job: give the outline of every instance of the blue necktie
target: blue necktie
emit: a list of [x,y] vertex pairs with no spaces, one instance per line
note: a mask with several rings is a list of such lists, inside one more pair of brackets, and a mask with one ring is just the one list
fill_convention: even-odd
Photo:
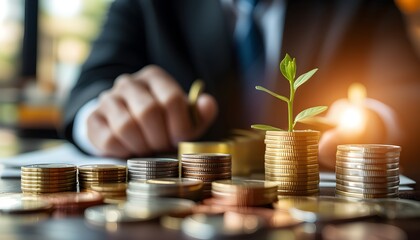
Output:
[[264,77],[264,50],[261,32],[254,20],[254,10],[258,0],[238,0],[237,4],[239,15],[238,13],[237,25],[235,31],[235,39],[238,61],[239,75],[241,82],[241,97],[242,109],[240,115],[246,126],[260,121],[263,104],[260,100],[261,97],[255,88],[256,85],[263,85]]
[[238,20],[239,25],[237,30],[236,37],[237,50],[239,66],[241,72],[245,77],[250,71],[254,71],[258,68],[261,68],[263,64],[263,46],[261,33],[258,28],[254,20],[253,15],[254,9],[257,4],[257,0],[238,0],[238,6],[242,14]]

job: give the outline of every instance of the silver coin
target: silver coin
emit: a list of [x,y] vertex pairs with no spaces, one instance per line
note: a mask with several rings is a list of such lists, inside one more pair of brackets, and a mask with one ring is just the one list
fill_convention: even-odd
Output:
[[389,219],[397,219],[416,218],[420,218],[420,202],[412,200],[404,199],[383,199],[379,200],[369,200],[375,202],[378,210],[379,215]]
[[312,198],[308,198],[308,201],[304,201],[295,203],[289,210],[292,216],[297,219],[308,222],[327,221],[336,221],[356,219],[365,217],[372,216],[377,212],[372,209],[372,205],[364,202],[346,201],[342,199],[328,198],[317,198],[314,201]]
[[235,237],[247,235],[250,235],[256,232],[264,226],[264,220],[260,216],[253,214],[246,214],[228,211],[223,214],[194,214],[187,217],[182,221],[181,228],[186,235],[197,239],[209,239],[227,237]]

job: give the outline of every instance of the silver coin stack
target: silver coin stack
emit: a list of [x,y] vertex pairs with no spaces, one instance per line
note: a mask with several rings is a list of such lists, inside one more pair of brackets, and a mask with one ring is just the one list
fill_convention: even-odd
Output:
[[206,198],[211,197],[212,183],[213,181],[220,180],[231,179],[232,175],[231,170],[231,154],[215,153],[196,153],[192,154],[182,154],[181,159],[182,177],[187,178],[197,179],[203,181],[204,184],[203,189],[203,197]]
[[341,145],[337,146],[336,161],[336,195],[345,198],[394,198],[398,197],[399,179],[399,161],[401,146],[376,144],[349,144],[347,145]]
[[156,178],[158,179],[140,180],[133,180],[129,181],[127,191],[127,200],[131,202],[134,201],[144,201],[145,199],[156,198],[181,198],[193,200],[200,200],[202,196],[202,191],[203,183],[201,180],[180,178]]
[[135,158],[127,160],[128,173],[128,177],[129,181],[132,180],[143,180],[159,178],[163,178],[178,177],[179,173],[179,163],[178,159],[168,158]]

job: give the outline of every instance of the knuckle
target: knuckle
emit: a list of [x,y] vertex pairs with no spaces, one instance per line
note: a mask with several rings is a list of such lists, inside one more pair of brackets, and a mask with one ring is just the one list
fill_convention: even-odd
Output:
[[144,103],[140,109],[136,114],[135,116],[138,121],[140,122],[144,122],[145,120],[146,119],[153,118],[153,116],[161,111],[160,108],[159,104],[155,101],[151,101],[147,103]]
[[179,109],[179,106],[182,106],[185,102],[185,98],[184,94],[178,91],[175,91],[170,94],[164,99],[162,101],[162,106],[163,106],[165,110],[169,111],[171,109]]
[[114,86],[117,89],[123,89],[130,85],[131,79],[130,75],[128,74],[123,74],[119,76],[118,76],[115,81]]

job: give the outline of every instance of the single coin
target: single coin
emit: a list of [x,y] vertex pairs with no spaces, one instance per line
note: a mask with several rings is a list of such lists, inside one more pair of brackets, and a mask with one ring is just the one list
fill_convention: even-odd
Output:
[[420,202],[412,200],[404,199],[381,199],[379,200],[370,200],[375,203],[378,210],[379,215],[388,219],[399,219],[420,218]]
[[127,189],[128,185],[127,183],[105,183],[101,184],[91,185],[91,189],[95,191],[102,192],[107,192],[114,191],[112,192],[119,191],[124,191]]
[[15,214],[44,212],[48,212],[52,210],[52,205],[38,197],[32,196],[26,196],[23,194],[18,193],[8,194],[4,194],[3,192],[0,196],[0,213],[7,214]]
[[76,166],[72,164],[55,163],[51,163],[49,164],[35,164],[23,166],[21,168],[22,171],[27,172],[57,172],[64,171],[75,170],[76,168]]
[[336,181],[336,183],[341,185],[343,186],[354,187],[368,189],[374,188],[372,189],[379,188],[398,187],[400,182],[399,180],[391,182],[375,183],[368,183],[351,181],[343,180],[337,178]]
[[336,174],[348,175],[353,176],[359,176],[382,177],[395,176],[399,176],[399,168],[386,170],[382,171],[378,170],[362,170],[358,169],[344,168],[337,166],[336,167]]
[[[198,239],[207,239],[227,237],[232,237],[245,236],[250,235],[256,232],[263,227],[264,222],[262,218],[256,215],[248,214],[244,214],[231,212],[227,212],[223,214],[212,215],[206,214],[195,214],[188,216],[182,221],[181,228],[184,234],[190,237]],[[229,224],[233,222],[237,223],[235,225]]]
[[269,181],[282,182],[300,182],[315,181],[319,181],[320,179],[319,174],[313,174],[301,175],[293,174],[295,175],[291,175],[285,176],[286,175],[280,176],[265,175],[265,179]]
[[336,179],[349,181],[367,183],[385,183],[399,181],[399,175],[395,176],[385,176],[387,177],[379,176],[354,176],[336,173]]
[[310,169],[317,170],[319,169],[319,165],[317,164],[298,165],[294,164],[271,164],[266,162],[264,165],[266,169],[270,169],[274,171],[274,170],[278,169],[282,169],[299,170],[306,169],[306,170]]
[[404,240],[408,239],[406,234],[403,230],[398,227],[392,225],[380,223],[358,222],[356,223],[352,223],[340,224],[332,225],[332,224],[325,226],[322,230],[322,239],[330,240],[343,239],[377,239],[400,240]]
[[337,196],[342,196],[346,197],[362,199],[367,198],[394,198],[398,197],[398,193],[385,193],[377,194],[359,193],[353,193],[340,190],[336,189],[335,192]]
[[295,155],[302,154],[311,154],[318,153],[318,146],[314,146],[298,148],[281,148],[277,146],[273,145],[266,145],[266,154],[267,152],[274,153],[278,153],[297,154]]
[[91,206],[98,205],[103,203],[103,199],[102,195],[96,192],[65,192],[63,193],[56,193],[44,194],[39,197],[41,198],[57,207],[63,208],[64,207],[86,207]]
[[122,165],[110,164],[90,164],[86,165],[82,165],[78,167],[79,171],[88,172],[93,172],[110,171],[114,170],[119,171],[123,171],[127,169],[127,167]]
[[361,202],[338,200],[331,198],[316,198],[316,200],[311,198],[306,201],[299,202],[294,204],[289,210],[290,214],[295,218],[307,222],[328,222],[342,220],[350,220],[368,217],[373,216],[376,212],[372,210],[371,205]]
[[399,152],[401,151],[401,147],[396,145],[374,144],[347,144],[343,145],[339,145],[337,146],[337,150],[349,152],[349,151],[367,153],[384,153],[395,152]]
[[197,102],[200,95],[201,95],[204,90],[204,83],[202,80],[198,79],[194,81],[189,91],[188,98],[190,106],[189,108],[190,110],[191,118],[194,124],[198,124],[198,123],[200,119],[199,113],[197,107]]
[[370,189],[364,188],[353,187],[342,185],[337,183],[336,185],[336,189],[339,190],[351,193],[370,194],[383,194],[394,193],[398,192],[398,190],[399,186],[388,187],[384,188],[368,188]]
[[319,131],[307,130],[297,130],[292,132],[284,131],[266,131],[266,135],[272,136],[276,136],[293,137],[301,137],[320,136],[320,132]]
[[345,168],[349,168],[365,170],[383,170],[394,169],[399,168],[399,164],[397,163],[376,164],[368,164],[357,162],[348,161],[344,161],[337,159],[336,163],[336,167],[337,166]]

